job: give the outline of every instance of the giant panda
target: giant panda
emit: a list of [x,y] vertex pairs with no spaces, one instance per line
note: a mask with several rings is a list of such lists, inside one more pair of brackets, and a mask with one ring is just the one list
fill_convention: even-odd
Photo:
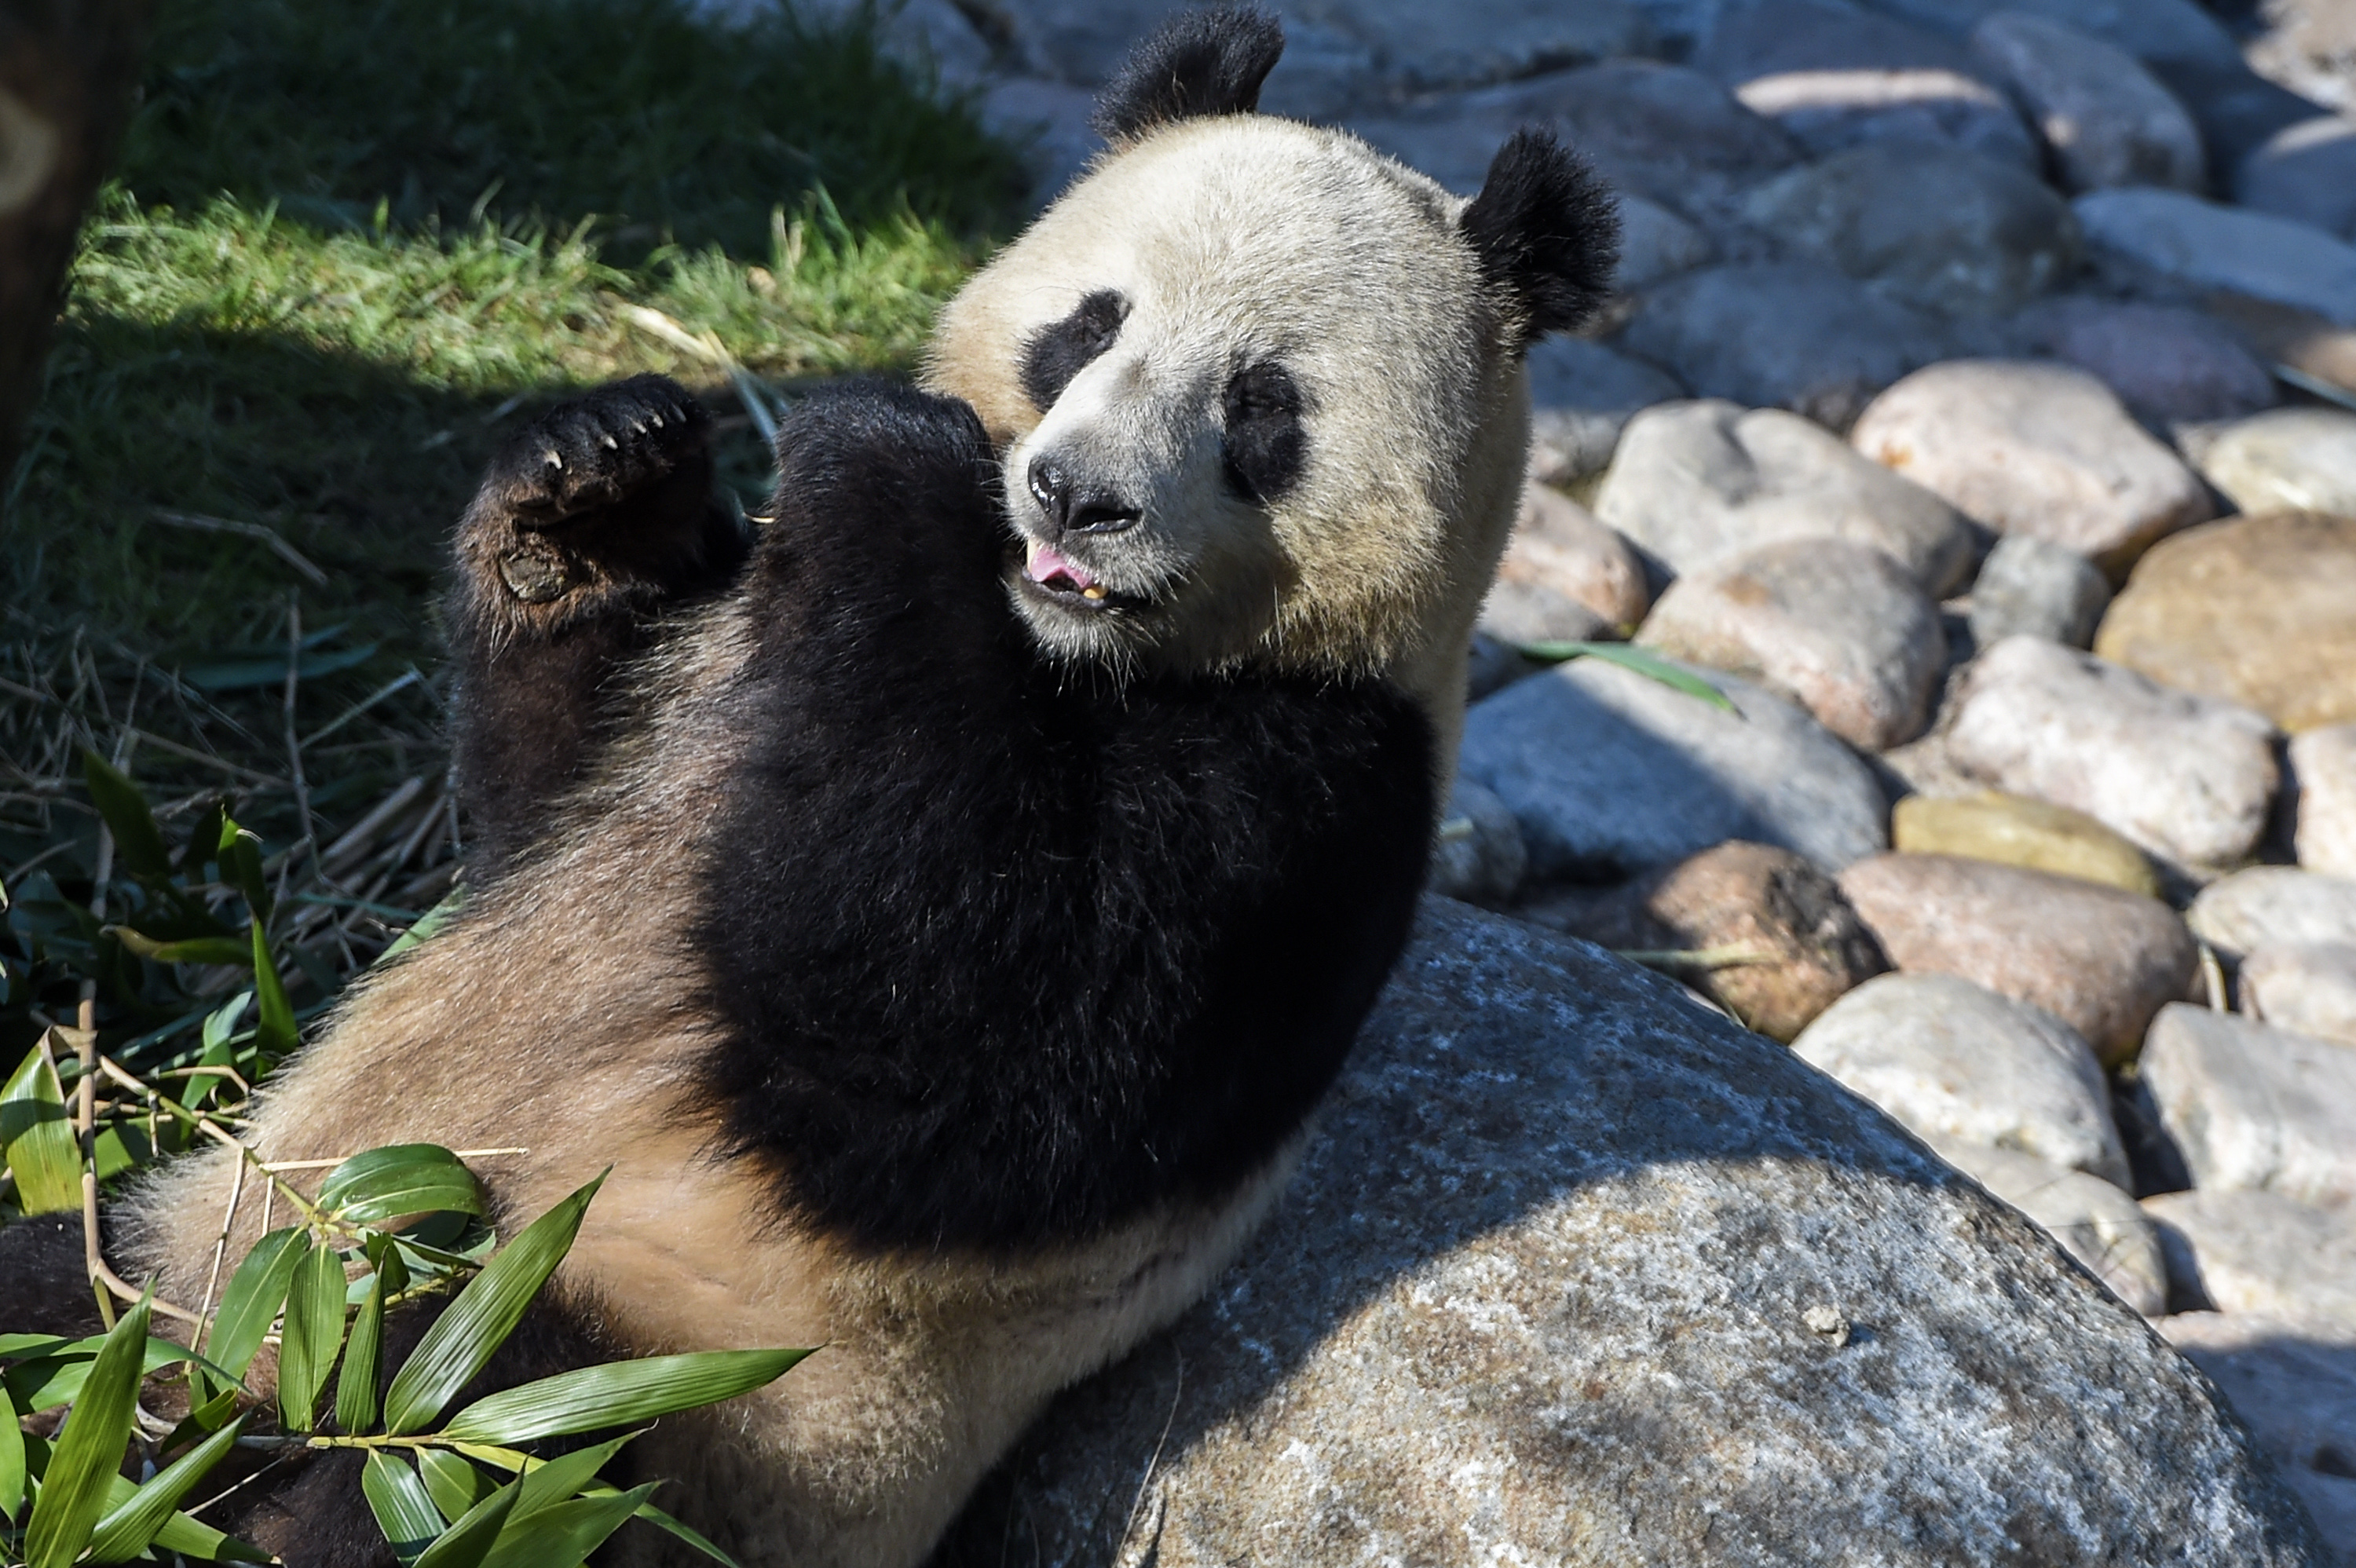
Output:
[[[1253,12],[1191,13],[1142,48],[1101,102],[1108,155],[946,312],[922,392],[871,389],[819,399],[781,432],[772,514],[750,542],[710,505],[701,415],[673,387],[627,382],[550,415],[495,464],[458,537],[456,765],[481,836],[465,917],[362,987],[259,1104],[253,1134],[267,1158],[324,1158],[392,1141],[532,1148],[486,1171],[503,1218],[528,1217],[613,1165],[556,1292],[582,1343],[608,1355],[805,1342],[828,1347],[769,1391],[659,1426],[629,1453],[674,1509],[753,1564],[914,1564],[1049,1395],[1118,1355],[1197,1298],[1281,1187],[1304,1124],[1404,938],[1461,710],[1463,643],[1521,485],[1526,343],[1590,307],[1610,269],[1609,208],[1580,165],[1543,134],[1515,136],[1469,203],[1344,136],[1251,113],[1281,35]],[[123,1216],[125,1262],[174,1299],[201,1296],[231,1172],[203,1156],[164,1171]],[[289,1562],[324,1561],[317,1498],[277,1515]]]

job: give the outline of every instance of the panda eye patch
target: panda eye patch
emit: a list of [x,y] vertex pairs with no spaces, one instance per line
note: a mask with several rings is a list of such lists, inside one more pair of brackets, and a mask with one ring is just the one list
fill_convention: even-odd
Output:
[[1087,294],[1066,316],[1037,331],[1025,346],[1021,365],[1021,385],[1030,402],[1043,413],[1051,408],[1079,372],[1114,344],[1128,312],[1128,303],[1116,291],[1101,290]]
[[1297,383],[1282,365],[1269,360],[1248,367],[1232,377],[1223,398],[1226,466],[1229,485],[1247,499],[1264,505],[1278,499],[1298,479],[1305,459],[1304,400]]

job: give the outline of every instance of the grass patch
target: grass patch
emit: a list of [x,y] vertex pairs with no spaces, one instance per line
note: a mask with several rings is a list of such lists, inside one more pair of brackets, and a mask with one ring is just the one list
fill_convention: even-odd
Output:
[[[722,27],[694,20],[673,0],[167,0],[122,168],[87,229],[41,400],[0,508],[0,877],[38,857],[69,899],[96,868],[96,818],[78,805],[80,744],[129,762],[171,819],[226,789],[242,820],[290,852],[288,885],[391,909],[431,893],[441,762],[434,599],[444,538],[488,454],[514,422],[573,389],[646,368],[680,375],[723,416],[723,477],[750,497],[766,485],[766,458],[712,362],[643,325],[649,309],[775,381],[909,366],[939,304],[1017,215],[1018,167],[961,106],[876,51],[870,26]],[[318,851],[412,779],[423,781],[379,835],[413,848],[403,863],[327,876]],[[335,969],[370,951],[367,921],[338,918],[315,955]]]

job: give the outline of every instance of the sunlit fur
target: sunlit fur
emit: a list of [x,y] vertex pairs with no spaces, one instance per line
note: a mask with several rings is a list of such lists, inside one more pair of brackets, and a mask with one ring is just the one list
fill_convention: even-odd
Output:
[[[1113,153],[967,285],[942,315],[924,382],[972,402],[1005,453],[1007,488],[1017,526],[1044,533],[1023,476],[1044,453],[1119,485],[1144,504],[1143,522],[1125,533],[1059,546],[1111,588],[1150,599],[1147,610],[1108,613],[1025,601],[1025,613],[1044,643],[1070,657],[1173,669],[1256,663],[1293,669],[1389,670],[1431,714],[1441,760],[1454,756],[1470,633],[1518,505],[1527,439],[1527,390],[1513,299],[1483,280],[1477,252],[1457,226],[1466,202],[1345,133],[1261,115],[1226,115],[1166,124]],[[1220,398],[1228,377],[1245,361],[1278,358],[1299,382],[1309,408],[1306,470],[1297,486],[1265,509],[1235,495],[1220,472]],[[1044,411],[1031,406],[1016,373],[1026,341],[1092,292],[1117,290],[1130,306],[1118,340]]]

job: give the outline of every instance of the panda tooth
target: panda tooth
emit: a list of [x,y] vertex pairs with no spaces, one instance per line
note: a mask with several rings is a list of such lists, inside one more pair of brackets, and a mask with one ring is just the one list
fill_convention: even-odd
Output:
[[1082,597],[1090,600],[1100,600],[1106,597],[1107,591],[1101,586],[1093,584],[1082,589]]

